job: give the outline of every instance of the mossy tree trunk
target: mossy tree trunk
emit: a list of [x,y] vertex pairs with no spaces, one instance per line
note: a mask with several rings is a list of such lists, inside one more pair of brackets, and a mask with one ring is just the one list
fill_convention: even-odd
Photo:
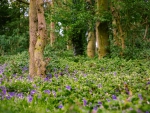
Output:
[[114,45],[119,46],[117,47],[121,48],[120,55],[123,56],[123,52],[125,48],[125,39],[126,35],[124,31],[123,32],[123,28],[121,24],[121,18],[119,12],[120,8],[119,10],[119,6],[115,6],[114,2],[112,2],[111,5],[112,18],[113,20],[112,21],[113,33]]
[[[109,37],[108,26],[108,22],[98,21],[96,23],[96,33],[98,48],[98,55],[99,59],[103,58],[105,56],[109,53]],[[103,12],[108,10],[108,0],[97,0],[97,11],[99,12],[97,12],[99,16],[103,16]]]
[[39,76],[44,77],[46,76],[45,71],[46,73],[46,62],[45,62],[43,54],[44,50],[47,37],[46,24],[44,15],[43,0],[37,0],[36,5],[37,3],[37,12],[38,22],[38,26],[37,41],[35,46],[34,57],[35,65],[36,75]]
[[[89,28],[88,35],[87,40],[88,38],[87,49],[87,56],[91,58],[93,58],[95,56],[96,42],[95,29],[92,28],[96,26],[93,26],[92,23],[93,19],[92,22],[90,19],[89,24]],[[95,2],[92,2],[92,0],[86,0],[87,4],[87,10],[89,10],[90,11],[92,16],[96,15],[95,14],[94,8]]]
[[29,10],[30,8],[29,13],[29,27],[30,35],[29,50],[29,75],[32,77],[36,75],[35,67],[34,56],[34,52],[35,46],[37,39],[37,34],[36,36],[37,32],[37,21],[38,23],[37,19],[37,15],[36,4],[36,0],[30,0],[30,3]]
[[88,39],[87,52],[87,56],[91,58],[93,58],[95,55],[96,41],[95,32],[94,31],[90,31],[88,34]]

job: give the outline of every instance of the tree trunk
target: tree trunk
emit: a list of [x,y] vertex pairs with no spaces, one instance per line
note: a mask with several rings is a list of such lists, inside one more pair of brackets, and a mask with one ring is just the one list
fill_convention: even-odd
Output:
[[46,62],[44,60],[43,51],[44,53],[45,44],[47,36],[46,25],[44,14],[43,4],[43,0],[37,0],[37,12],[38,22],[38,26],[37,41],[35,47],[34,55],[35,65],[36,71],[36,75],[43,77],[47,76],[46,75],[45,73],[46,69]]
[[36,0],[30,0],[29,13],[29,27],[30,35],[29,50],[29,74],[32,78],[33,77],[36,75],[35,67],[34,56],[34,52],[35,46],[37,39],[36,40],[37,35],[36,37],[37,31],[37,15],[36,4]]
[[115,45],[121,48],[120,55],[123,56],[123,52],[125,48],[125,38],[126,36],[123,30],[121,23],[121,19],[119,18],[121,18],[118,12],[119,12],[119,8],[112,3],[111,2],[111,7],[112,17],[113,21],[112,19],[113,34],[114,44]]
[[[91,29],[93,28],[92,23],[91,21],[93,21],[93,19],[91,20],[89,22],[89,28],[88,35],[87,40],[88,38],[87,51],[87,56],[91,58],[93,58],[95,56],[96,42],[95,29]],[[95,14],[94,8],[95,2],[93,4],[92,0],[86,0],[86,2],[88,5],[87,6],[87,10],[89,10],[90,11],[92,16],[96,15]]]
[[95,32],[94,31],[90,31],[88,34],[88,39],[87,52],[87,56],[91,58],[93,58],[95,55],[96,39],[95,36]]
[[52,47],[56,39],[55,30],[55,24],[56,23],[52,22],[50,24],[50,43],[51,47]]
[[[54,43],[56,38],[55,31],[55,23],[53,22],[52,15],[51,17],[50,30],[50,44],[52,47]],[[52,0],[50,5],[52,13],[53,16],[54,13],[53,12],[54,4],[54,0]]]
[[[108,27],[108,23],[106,22],[96,22],[96,33],[98,48],[98,55],[99,59],[103,58],[105,56],[109,53],[109,36]],[[103,12],[108,10],[108,0],[97,0],[97,5],[98,13],[101,17]]]

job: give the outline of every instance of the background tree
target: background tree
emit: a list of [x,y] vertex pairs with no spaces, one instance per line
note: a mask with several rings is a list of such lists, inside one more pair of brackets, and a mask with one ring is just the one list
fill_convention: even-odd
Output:
[[0,2],[1,7],[0,12],[1,17],[0,15],[1,20],[0,24],[1,28],[0,35],[0,54],[14,54],[22,51],[27,50],[29,44],[28,43],[29,39],[28,24],[28,5],[25,4],[20,2],[14,1],[8,2],[7,0],[3,0],[1,1]]
[[98,19],[96,23],[96,35],[98,47],[98,55],[99,59],[103,58],[105,56],[109,53],[109,37],[108,26],[108,22],[106,16],[108,10],[109,4],[108,5],[108,0],[97,0],[97,13],[96,11],[98,18]]
[[93,19],[95,14],[95,8],[94,10],[95,6],[95,0],[87,0],[86,2],[87,4],[86,9],[89,10],[89,14],[91,14],[90,18],[88,19],[89,21],[88,25],[89,24],[88,36],[87,39],[87,56],[91,58],[93,58],[95,56],[96,48],[96,36],[95,32],[96,34],[95,29],[95,20]]

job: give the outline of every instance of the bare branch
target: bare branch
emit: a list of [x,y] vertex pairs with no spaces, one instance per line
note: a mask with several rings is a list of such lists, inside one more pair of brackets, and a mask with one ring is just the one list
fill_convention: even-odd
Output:
[[26,1],[22,0],[18,0],[16,1],[21,2],[27,5],[31,4],[30,3]]

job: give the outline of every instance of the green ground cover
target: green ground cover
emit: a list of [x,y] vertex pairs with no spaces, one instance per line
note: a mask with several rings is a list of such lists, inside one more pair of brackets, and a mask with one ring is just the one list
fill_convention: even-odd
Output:
[[45,56],[50,56],[51,60],[47,67],[47,78],[43,79],[37,78],[31,79],[28,74],[28,53],[24,52],[20,54],[0,57],[0,64],[1,62],[0,71],[0,113],[90,113],[149,113],[150,111],[150,61],[145,59],[140,60],[129,60],[118,58],[105,58],[101,60],[96,59],[90,59],[86,57],[82,56],[74,57],[71,52],[61,51],[51,51],[45,51]]

